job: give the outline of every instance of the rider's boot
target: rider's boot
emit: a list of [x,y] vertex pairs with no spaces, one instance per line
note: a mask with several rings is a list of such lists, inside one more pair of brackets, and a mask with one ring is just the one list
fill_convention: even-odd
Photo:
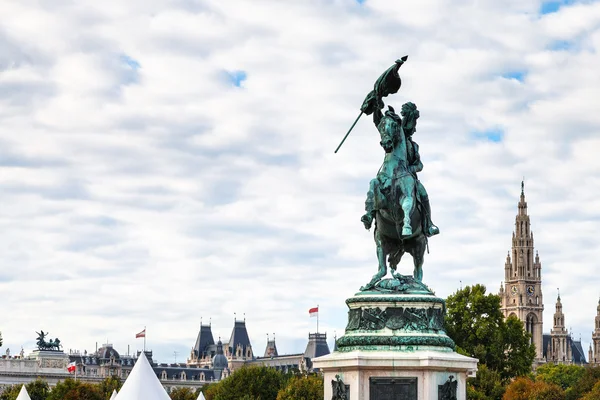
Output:
[[374,215],[373,217],[374,212],[368,212],[361,217],[361,222],[363,222],[365,229],[369,230],[372,226],[372,221],[373,223]]
[[431,219],[431,209],[428,197],[426,197],[422,199],[422,203],[425,210],[426,216],[426,235],[429,237],[436,235],[440,233],[439,228],[435,225],[433,223]]
[[374,189],[374,185],[372,181],[370,187],[368,194],[367,195],[367,199],[365,202],[365,208],[366,212],[361,218],[361,222],[363,222],[365,229],[369,230],[371,228],[373,220],[375,216],[375,212]]

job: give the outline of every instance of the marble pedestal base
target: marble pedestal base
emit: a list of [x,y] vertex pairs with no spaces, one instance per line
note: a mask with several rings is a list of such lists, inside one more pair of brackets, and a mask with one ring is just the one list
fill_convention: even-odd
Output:
[[[332,398],[332,380],[336,380],[336,375],[340,376],[345,385],[349,385],[348,390],[348,400],[388,400],[385,396],[380,395],[377,399],[370,397],[370,377],[416,378],[416,391],[414,399],[423,400],[443,400],[439,396],[439,386],[447,382],[451,375],[457,383],[456,400],[466,400],[466,377],[475,375],[478,360],[461,355],[451,351],[436,351],[422,350],[401,352],[397,351],[369,351],[357,350],[349,352],[336,352],[313,360],[313,367],[321,370],[324,374],[325,387],[324,398],[328,400]],[[411,400],[411,396],[407,396],[405,400]],[[397,398],[389,397],[390,400]]]

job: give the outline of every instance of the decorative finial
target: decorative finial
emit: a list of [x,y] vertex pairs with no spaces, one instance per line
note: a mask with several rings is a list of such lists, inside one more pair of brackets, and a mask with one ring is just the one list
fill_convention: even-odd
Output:
[[213,325],[212,324],[212,317],[210,317],[209,320],[209,326]]
[[561,300],[560,295],[560,291],[558,287],[557,289],[558,295],[557,300],[560,301]]
[[273,341],[275,341],[275,333],[273,333]]
[[243,314],[244,318],[244,323],[246,321],[246,317],[244,312]]
[[524,196],[524,176],[523,179],[521,183],[521,195]]
[[235,323],[237,319],[236,318],[237,316],[235,311],[234,314],[234,323]]
[[266,333],[267,338],[267,342],[269,342],[269,335],[270,334]]

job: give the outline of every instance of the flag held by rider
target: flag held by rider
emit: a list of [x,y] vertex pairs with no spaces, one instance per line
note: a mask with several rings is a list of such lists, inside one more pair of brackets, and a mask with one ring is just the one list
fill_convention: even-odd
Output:
[[335,151],[336,154],[360,118],[363,114],[370,115],[377,109],[382,109],[384,106],[382,99],[382,97],[397,93],[401,86],[401,79],[398,72],[400,67],[407,60],[408,56],[405,56],[400,59],[396,60],[394,64],[383,73],[377,80],[374,85],[374,89],[367,95],[362,104],[360,113]]

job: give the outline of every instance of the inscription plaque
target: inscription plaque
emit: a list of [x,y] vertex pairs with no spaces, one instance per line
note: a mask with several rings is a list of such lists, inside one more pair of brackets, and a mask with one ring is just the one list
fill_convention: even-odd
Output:
[[369,391],[371,400],[417,400],[417,377],[412,377],[408,378],[404,377],[369,377],[370,389]]

